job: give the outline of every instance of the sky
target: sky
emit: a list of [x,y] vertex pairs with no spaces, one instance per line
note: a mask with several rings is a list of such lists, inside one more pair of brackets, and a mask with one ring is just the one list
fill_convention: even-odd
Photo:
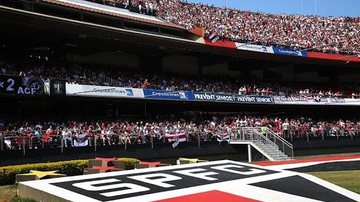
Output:
[[313,15],[330,16],[341,16],[360,17],[360,0],[186,0],[189,2],[199,2],[203,3],[222,7],[225,6],[242,10],[257,11],[268,13],[297,14]]

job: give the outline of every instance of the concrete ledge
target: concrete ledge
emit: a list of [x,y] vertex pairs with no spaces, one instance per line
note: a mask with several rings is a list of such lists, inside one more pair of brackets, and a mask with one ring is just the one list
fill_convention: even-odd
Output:
[[34,174],[17,174],[15,178],[16,183],[27,181],[35,180],[39,180],[38,176]]
[[51,193],[44,192],[40,190],[33,188],[29,186],[24,185],[21,183],[19,183],[18,186],[18,194],[21,198],[28,199],[32,199],[38,201],[51,202],[69,202],[71,201],[66,200],[56,196],[49,194]]

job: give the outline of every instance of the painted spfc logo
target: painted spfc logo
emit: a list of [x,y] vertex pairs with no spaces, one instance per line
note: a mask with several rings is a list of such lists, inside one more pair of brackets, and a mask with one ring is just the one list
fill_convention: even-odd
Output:
[[149,201],[166,202],[252,202],[262,201],[275,202],[283,201],[288,202],[294,201],[305,202],[317,202],[321,201],[348,202],[360,201],[359,195],[313,176],[290,171],[269,168],[232,161],[224,160],[203,163],[173,166],[106,173],[61,178],[28,182],[19,183],[19,193],[21,197],[28,198],[36,197],[36,201],[48,201],[45,199],[57,197],[61,201],[98,202],[102,201],[109,202],[145,202]]

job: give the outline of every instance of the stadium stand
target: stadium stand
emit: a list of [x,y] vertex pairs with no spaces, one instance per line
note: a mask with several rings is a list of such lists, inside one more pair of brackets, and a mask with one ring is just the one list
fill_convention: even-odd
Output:
[[169,142],[166,136],[171,135],[183,134],[187,137],[185,141],[198,141],[198,137],[203,141],[218,141],[218,134],[225,134],[231,137],[241,133],[244,128],[249,127],[267,127],[283,137],[288,139],[326,137],[352,137],[360,135],[360,120],[316,120],[312,118],[304,117],[295,118],[271,117],[241,116],[216,116],[208,117],[200,116],[180,117],[166,117],[155,119],[134,119],[126,118],[121,120],[103,121],[70,121],[58,122],[54,121],[32,122],[19,122],[1,123],[0,134],[5,140],[5,149],[21,149],[22,137],[26,137],[26,144],[32,148],[40,148],[43,143],[47,146],[59,145],[62,138],[65,147],[76,147],[91,146],[96,138],[96,144],[103,145],[144,144],[150,144],[150,141],[159,142]]
[[[301,142],[300,148],[323,147],[356,145],[360,134],[360,120],[357,112],[360,105],[360,85],[357,78],[360,73],[356,63],[348,60],[347,56],[328,53],[356,54],[359,49],[359,19],[293,15],[274,15],[250,12],[173,0],[144,1],[140,0],[68,0],[12,1],[1,2],[0,22],[5,29],[0,31],[5,41],[0,43],[0,102],[2,109],[0,116],[0,142],[3,153],[13,153],[3,158],[11,159],[11,155],[23,152],[24,156],[47,150],[81,151],[80,147],[97,152],[97,147],[109,149],[120,147],[129,152],[126,145],[138,148],[139,155],[147,152],[139,148],[154,149],[164,147],[176,153],[177,142],[187,141],[186,146],[200,148],[200,144],[227,145],[225,136],[236,136],[248,127],[267,128],[293,143]],[[296,57],[292,54],[284,55],[257,50],[258,46],[248,49],[236,49],[234,41],[250,44],[261,44],[326,52],[317,54],[332,55],[333,59],[307,57]],[[199,40],[187,31],[196,28],[204,29],[206,40]],[[212,46],[216,42],[232,43],[234,49]],[[310,144],[317,141],[318,145]]]
[[360,98],[360,84],[335,84],[327,83],[323,84],[294,82],[261,81],[255,78],[244,77],[233,78],[224,76],[222,77],[215,77],[199,75],[192,78],[186,75],[177,75],[169,73],[148,73],[137,70],[133,68],[125,67],[121,68],[101,66],[83,66],[79,64],[65,64],[60,62],[55,64],[44,62],[39,62],[33,59],[20,64],[4,62],[0,61],[1,73],[5,75],[14,75],[32,78],[51,78],[64,79],[69,83],[119,87],[126,87],[152,89],[175,91],[190,91],[220,93],[228,93],[242,95],[261,95],[266,96],[270,95],[291,97],[294,96],[312,98]]
[[169,21],[183,26],[188,29],[200,27],[204,27],[206,31],[206,36],[213,38],[217,36],[221,39],[244,42],[293,47],[301,49],[308,49],[331,53],[359,54],[360,46],[360,27],[359,18],[339,17],[324,17],[316,16],[268,14],[244,11],[228,8],[221,8],[209,5],[189,3],[175,0],[164,1],[160,1],[159,11],[159,15]]
[[[189,30],[200,27],[205,29],[205,36],[213,40],[227,40],[267,45],[272,45],[290,47],[300,49],[307,49],[329,53],[355,54],[359,54],[360,46],[360,27],[359,18],[341,17],[325,17],[315,16],[293,15],[270,14],[237,10],[230,8],[223,8],[197,3],[188,3],[187,1],[175,0],[160,0],[156,1],[152,0],[132,0],[129,7],[136,12],[152,14],[151,10],[156,10],[156,15],[164,19],[169,22],[180,25]],[[108,1],[100,1],[99,3],[110,5],[116,5],[120,2],[121,5],[127,5],[130,1],[119,1],[112,0]]]

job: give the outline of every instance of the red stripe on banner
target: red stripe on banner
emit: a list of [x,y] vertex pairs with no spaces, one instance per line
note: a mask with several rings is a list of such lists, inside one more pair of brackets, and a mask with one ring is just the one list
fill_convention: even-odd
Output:
[[[179,137],[178,140],[180,142],[182,142],[186,141],[186,137]],[[168,138],[167,137],[168,141],[173,142],[177,140],[175,137],[171,137],[173,138]]]
[[219,191],[213,190],[215,191],[211,191],[200,193],[183,196],[157,201],[158,202],[185,202],[183,201],[190,202],[257,202],[259,201],[255,200],[235,195]]
[[296,160],[280,161],[276,161],[272,162],[268,161],[262,162],[256,162],[252,164],[263,166],[282,165],[289,164],[304,163],[315,162],[330,161],[343,160],[360,159],[360,155],[351,155],[349,156],[339,156],[325,157],[321,157],[304,159]]
[[350,55],[332,54],[327,53],[313,52],[308,52],[308,57],[312,58],[323,59],[332,60],[345,61],[356,62],[360,62],[360,57],[359,59],[358,55]]
[[166,134],[166,138],[170,141],[176,141],[176,139],[179,139],[179,143],[180,142],[186,141],[186,135],[182,133],[182,134],[167,135]]
[[210,40],[209,39],[205,39],[205,44],[211,46],[222,47],[227,48],[236,49],[236,47],[235,42],[227,41],[218,40],[215,42],[214,43]]

